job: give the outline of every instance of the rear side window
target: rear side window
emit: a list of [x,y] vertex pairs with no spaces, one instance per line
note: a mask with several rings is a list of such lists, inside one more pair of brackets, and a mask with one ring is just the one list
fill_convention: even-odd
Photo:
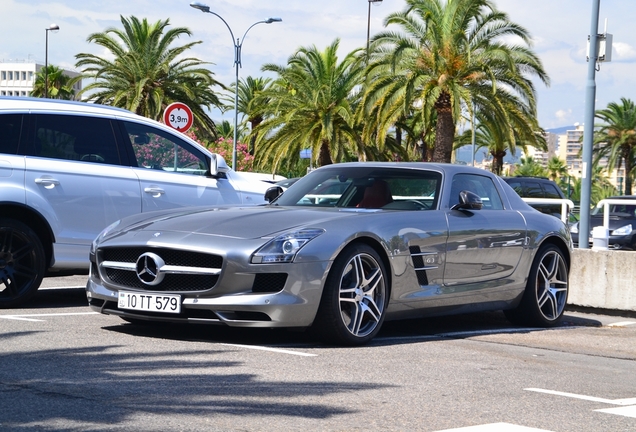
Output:
[[544,198],[544,192],[542,188],[540,183],[529,181],[531,182],[526,182],[525,187],[526,185],[526,197],[535,198]]
[[552,198],[559,199],[562,197],[561,196],[556,188],[553,184],[549,184],[547,183],[543,185],[545,190],[545,197],[548,198]]
[[0,116],[0,153],[16,155],[18,152],[18,147],[20,140],[21,129],[23,114],[5,114]]
[[120,159],[117,148],[117,144],[110,119],[73,115],[36,114],[34,119],[33,138],[31,139],[32,153],[35,156],[58,159],[96,163],[115,164],[120,164]]

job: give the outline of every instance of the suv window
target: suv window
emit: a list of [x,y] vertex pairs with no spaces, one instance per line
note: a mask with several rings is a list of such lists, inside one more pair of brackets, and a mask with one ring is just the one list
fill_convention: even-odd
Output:
[[33,137],[30,141],[30,148],[27,154],[40,157],[77,161],[112,164],[120,165],[120,158],[117,151],[116,141],[110,119],[104,118],[73,115],[61,115],[47,114],[34,116]]
[[0,116],[0,153],[12,154],[13,155],[17,154],[23,116],[20,114],[9,114]]
[[204,176],[207,172],[206,156],[193,150],[191,145],[187,145],[174,136],[158,129],[134,122],[123,122],[137,162],[137,166],[141,167],[178,173]]

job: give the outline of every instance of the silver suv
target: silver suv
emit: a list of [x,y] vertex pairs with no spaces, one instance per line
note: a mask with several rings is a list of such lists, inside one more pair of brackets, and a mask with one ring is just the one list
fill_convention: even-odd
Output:
[[0,98],[0,307],[13,307],[29,299],[37,290],[44,276],[88,273],[90,245],[102,229],[117,220],[133,214],[183,206],[229,204],[264,204],[264,194],[270,184],[245,178],[228,167],[223,158],[209,151],[184,135],[164,125],[121,109],[92,104],[29,98]]

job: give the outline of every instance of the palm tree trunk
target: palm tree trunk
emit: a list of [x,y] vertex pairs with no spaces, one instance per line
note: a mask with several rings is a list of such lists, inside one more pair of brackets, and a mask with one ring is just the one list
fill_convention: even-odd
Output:
[[322,166],[329,165],[333,163],[330,152],[329,144],[329,140],[323,140],[321,144],[319,155],[319,162],[320,166]]
[[452,152],[455,130],[455,125],[453,119],[449,93],[443,92],[439,97],[435,104],[435,108],[437,112],[437,118],[435,142],[435,146],[433,154],[433,162],[451,163]]
[[632,152],[627,152],[627,157],[625,157],[625,161],[624,165],[625,171],[625,191],[624,195],[631,195],[632,193],[632,185],[631,172],[633,168],[632,159],[631,161],[630,154]]

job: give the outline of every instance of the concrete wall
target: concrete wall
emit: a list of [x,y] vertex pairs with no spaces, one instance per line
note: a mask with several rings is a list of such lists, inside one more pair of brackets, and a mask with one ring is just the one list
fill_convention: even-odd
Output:
[[570,272],[570,290],[568,298],[568,304],[580,306],[619,310],[636,311],[636,252],[574,249]]

